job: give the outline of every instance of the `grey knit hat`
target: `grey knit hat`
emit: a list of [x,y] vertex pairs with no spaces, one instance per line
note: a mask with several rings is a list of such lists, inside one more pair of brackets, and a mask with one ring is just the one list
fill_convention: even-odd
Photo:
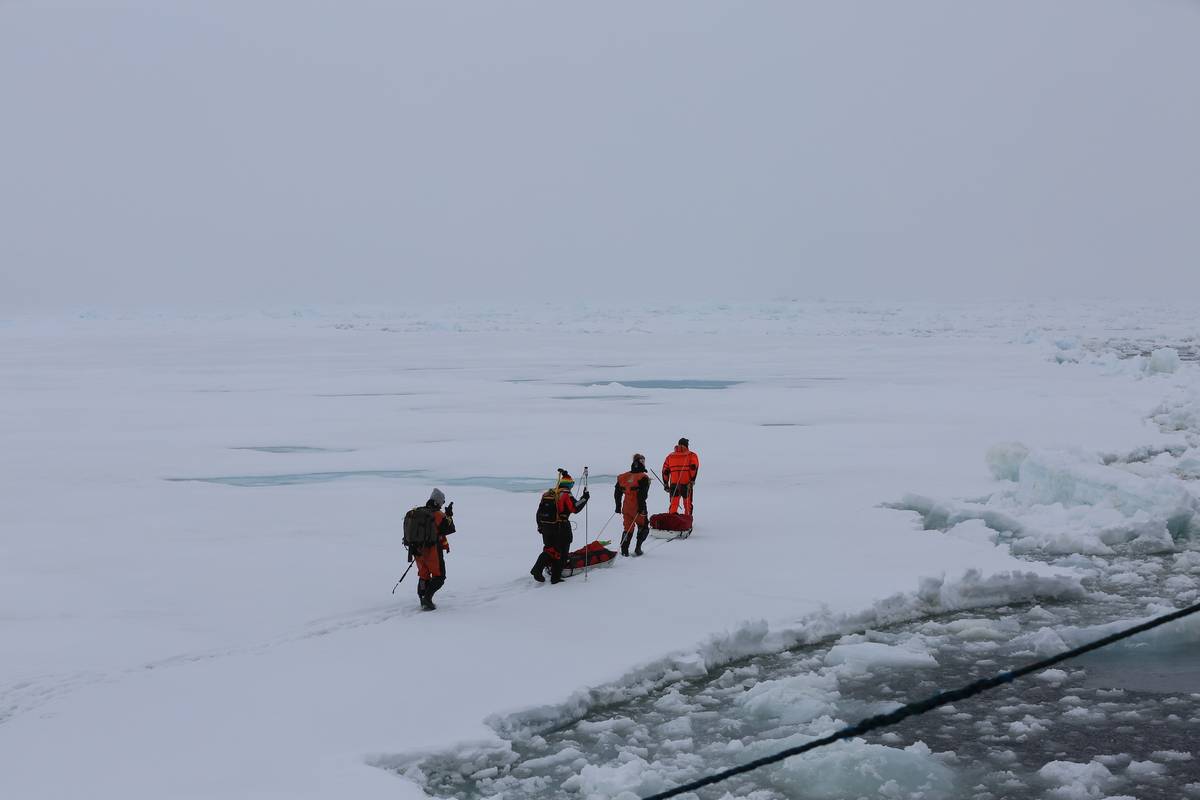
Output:
[[444,494],[439,488],[434,488],[429,499],[436,507],[441,508],[444,504],[446,499]]

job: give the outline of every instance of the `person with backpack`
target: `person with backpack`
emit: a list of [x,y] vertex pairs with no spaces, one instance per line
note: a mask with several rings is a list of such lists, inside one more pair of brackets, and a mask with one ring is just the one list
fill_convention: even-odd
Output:
[[629,546],[633,538],[635,527],[637,531],[636,547],[634,551],[635,556],[643,556],[642,545],[649,533],[647,503],[651,481],[646,467],[644,455],[638,453],[633,456],[630,470],[617,477],[614,492],[615,512],[623,515],[623,532],[620,551],[622,556],[629,556]]
[[578,502],[570,493],[576,482],[566,470],[559,468],[559,477],[554,488],[546,491],[542,496],[536,515],[537,528],[543,539],[543,549],[530,573],[537,582],[545,582],[544,569],[550,568],[552,585],[561,582],[563,569],[569,553],[573,535],[569,516],[584,509],[591,495],[585,488]]
[[670,513],[677,513],[681,498],[685,509],[684,513],[691,516],[693,512],[693,504],[694,484],[698,475],[699,463],[698,456],[689,449],[689,439],[680,438],[673,452],[667,455],[662,467],[662,479],[664,487],[670,496]]
[[445,553],[449,552],[447,536],[455,532],[452,502],[442,510],[445,499],[444,493],[435,487],[425,505],[411,509],[405,516],[403,524],[403,542],[407,549],[409,562],[415,561],[418,569],[417,595],[423,610],[436,610],[432,596],[445,584]]

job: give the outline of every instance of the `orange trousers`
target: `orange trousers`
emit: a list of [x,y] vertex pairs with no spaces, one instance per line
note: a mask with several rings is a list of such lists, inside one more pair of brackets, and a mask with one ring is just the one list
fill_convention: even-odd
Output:
[[432,578],[444,576],[445,572],[444,552],[441,546],[434,545],[426,548],[414,554],[414,558],[418,571],[418,578],[422,580],[428,580]]
[[681,500],[683,501],[684,513],[690,516],[693,512],[693,484],[673,484],[671,488],[670,506],[669,509],[670,513],[677,513]]
[[623,531],[626,533],[632,532],[636,527],[642,527],[648,524],[645,514],[639,513],[638,506],[638,500],[636,494],[627,493],[624,498],[621,506],[621,510],[623,521]]

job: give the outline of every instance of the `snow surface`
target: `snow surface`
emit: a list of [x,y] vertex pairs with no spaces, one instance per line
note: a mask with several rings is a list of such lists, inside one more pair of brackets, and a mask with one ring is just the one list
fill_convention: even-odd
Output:
[[[338,312],[255,317],[14,319],[0,329],[0,557],[0,796],[26,798],[421,797],[417,786],[380,767],[434,749],[502,746],[496,731],[551,724],[612,697],[858,625],[1079,592],[1076,571],[1015,560],[1010,545],[1083,553],[1126,547],[1164,548],[1197,511],[1175,484],[1184,461],[1122,465],[1070,450],[1079,442],[1126,454],[1148,443],[1200,447],[1193,369],[1153,370],[1082,345],[1124,334],[1181,336],[1195,312],[1091,304],[1075,307],[780,303],[753,307],[434,309],[418,313]],[[660,459],[680,435],[688,435],[702,459],[695,535],[561,586],[535,585],[526,573],[541,544],[531,525],[537,480],[561,466],[615,475],[635,450]],[[455,502],[458,524],[437,613],[417,613],[412,578],[388,594],[404,567],[398,520],[439,482]],[[878,768],[946,792],[946,768],[919,750],[855,744],[782,769],[818,787]],[[647,786],[660,778],[632,760],[617,777],[581,770],[579,784]],[[1100,792],[1097,770],[1047,772],[1051,790]],[[597,480],[586,528],[595,536],[609,516],[610,481]],[[884,503],[906,496],[927,527],[958,527],[956,536],[932,535]],[[963,638],[986,642],[991,628],[964,626]],[[175,479],[257,477],[251,485]],[[984,500],[940,504],[919,492]],[[848,642],[841,653],[881,657]],[[1047,347],[1088,357],[1046,358]],[[983,458],[999,442],[1023,444]],[[665,381],[707,381],[700,389]]]

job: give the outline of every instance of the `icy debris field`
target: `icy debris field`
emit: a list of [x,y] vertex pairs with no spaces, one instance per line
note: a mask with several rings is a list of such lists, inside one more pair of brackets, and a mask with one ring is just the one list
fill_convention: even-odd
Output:
[[[1194,362],[1198,308],[1125,304],[925,304],[783,302],[751,305],[537,308],[467,307],[242,316],[14,319],[0,329],[0,797],[140,800],[259,797],[417,800],[423,797],[628,799],[811,737],[894,704],[1038,657],[1200,598],[1196,495],[1200,487],[1200,367]],[[758,772],[703,797],[1021,800],[1199,798],[1197,628],[1184,625],[880,734]],[[615,538],[611,484],[637,450],[656,468],[679,436],[689,436],[702,461],[695,532],[553,587],[534,583],[527,572],[541,547],[531,516],[556,467],[590,468],[593,503],[576,520],[576,538]],[[399,521],[437,483],[455,503],[457,524],[436,613],[418,611],[412,576],[390,593],[406,567]],[[664,511],[666,494],[653,491],[650,512]]]
[[[1172,606],[1180,588],[1200,586],[1200,550],[1188,549],[1175,555],[1125,559],[1084,559],[1086,595],[1072,600],[978,609],[867,630],[780,653],[733,662],[711,674],[681,679],[622,702],[598,708],[583,718],[485,748],[465,748],[383,764],[420,783],[435,797],[478,799],[532,797],[634,798],[828,734],[857,720],[1108,634],[1116,620],[1133,620]],[[1129,796],[1147,800],[1177,800],[1184,784],[1200,782],[1200,658],[1200,622],[1185,621],[1121,646],[903,723],[889,732],[832,746],[699,792],[698,797],[809,798],[969,798],[979,800]],[[1166,665],[1170,681],[1157,674]]]

